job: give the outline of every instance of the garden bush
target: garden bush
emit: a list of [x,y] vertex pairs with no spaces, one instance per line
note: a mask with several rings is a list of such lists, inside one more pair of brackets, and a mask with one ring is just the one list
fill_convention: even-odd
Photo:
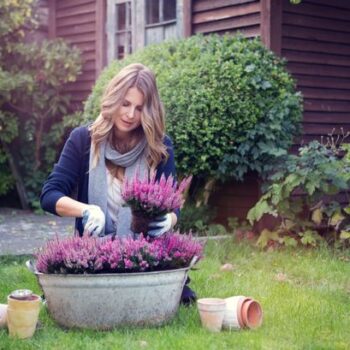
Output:
[[[272,244],[281,244],[295,246],[299,244],[315,246],[324,241],[334,244],[339,247],[349,246],[350,240],[350,203],[347,191],[350,186],[350,145],[343,143],[337,145],[331,137],[332,142],[324,143],[315,140],[301,147],[296,155],[290,154],[282,158],[275,166],[275,170],[269,177],[269,184],[263,195],[254,207],[249,211],[248,216],[249,222],[259,221],[263,215],[268,214],[277,217],[279,222],[273,230],[263,230],[257,243],[262,247]],[[347,198],[345,203],[340,203],[338,195],[343,191]]]
[[198,235],[207,235],[209,230],[210,223],[214,219],[215,215],[215,210],[207,205],[203,205],[198,207],[193,203],[187,201],[181,210],[181,215],[179,216],[179,220],[177,224],[178,229],[181,233],[190,232],[190,231]]
[[142,50],[130,55],[123,60],[112,62],[103,72],[97,82],[85,106],[85,118],[90,122],[98,116],[100,109],[100,101],[104,88],[110,79],[123,67],[131,63],[140,62],[151,68],[155,72],[161,97],[167,114],[167,132],[173,139],[178,172],[182,175],[191,174],[205,182],[211,179],[243,178],[246,173],[251,170],[263,175],[271,171],[270,160],[278,155],[285,154],[292,143],[293,136],[299,132],[299,124],[301,117],[301,96],[295,89],[295,83],[285,68],[285,63],[262,45],[259,39],[246,39],[240,36],[219,35],[201,36],[196,35],[179,41],[171,41],[149,46]]
[[8,0],[0,4],[1,23],[0,28],[0,158],[1,169],[0,174],[0,195],[6,195],[16,184],[22,207],[27,207],[30,202],[34,207],[37,203],[42,184],[56,159],[57,153],[66,127],[74,123],[74,116],[68,116],[70,101],[70,97],[64,90],[65,84],[76,80],[81,68],[80,53],[78,49],[71,48],[61,39],[31,43],[28,39],[28,35],[34,31],[38,24],[35,13],[36,0]]

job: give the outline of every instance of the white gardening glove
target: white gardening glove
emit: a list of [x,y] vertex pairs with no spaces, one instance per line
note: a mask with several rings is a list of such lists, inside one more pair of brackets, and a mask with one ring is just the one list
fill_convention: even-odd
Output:
[[86,233],[91,236],[98,236],[102,231],[105,225],[105,216],[103,212],[99,206],[95,205],[90,205],[85,209],[83,210],[82,215],[82,222],[84,229],[84,234]]
[[162,216],[156,217],[154,221],[150,223],[149,224],[149,228],[148,235],[152,237],[159,237],[170,230],[172,227],[172,215],[169,213]]

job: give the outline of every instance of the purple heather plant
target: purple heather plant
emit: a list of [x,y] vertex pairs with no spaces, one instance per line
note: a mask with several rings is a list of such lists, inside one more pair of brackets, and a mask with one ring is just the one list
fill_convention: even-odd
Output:
[[95,273],[103,268],[102,262],[98,260],[101,242],[97,238],[89,237],[89,239],[77,237],[72,237],[60,240],[57,236],[54,240],[48,241],[45,246],[41,249],[37,255],[37,267],[38,271],[48,273]]
[[37,259],[36,267],[39,272],[46,273],[74,274],[91,273],[115,273],[136,272],[153,271],[182,268],[189,265],[194,256],[201,258],[203,246],[190,235],[184,235],[177,232],[171,232],[155,239],[141,236],[137,241],[132,238],[96,238],[87,236],[79,237],[73,237],[61,239],[57,237],[53,240],[48,242],[36,255]]
[[122,195],[123,199],[131,208],[133,210],[145,213],[147,216],[152,217],[160,216],[178,209],[181,207],[184,201],[183,196],[184,191],[187,189],[192,179],[192,176],[186,178],[181,181],[179,185],[171,175],[166,178],[163,174],[158,182],[156,179],[155,173],[150,179],[140,180],[137,176],[131,180],[126,179],[123,186]]

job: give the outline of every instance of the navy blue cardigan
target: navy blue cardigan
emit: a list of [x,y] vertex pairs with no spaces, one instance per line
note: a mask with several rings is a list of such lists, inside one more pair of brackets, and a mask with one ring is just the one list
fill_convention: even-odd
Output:
[[[88,184],[89,178],[88,174],[91,140],[90,133],[86,125],[74,129],[66,142],[59,159],[58,163],[55,164],[53,170],[44,184],[40,198],[40,201],[42,209],[51,213],[58,215],[56,211],[56,204],[59,199],[64,196],[72,197],[83,203],[88,203]],[[170,175],[176,176],[173,147],[171,139],[166,135],[164,140],[169,156],[166,161],[161,162],[156,169],[156,176],[158,180],[163,173],[166,177]],[[75,227],[81,236],[83,232],[82,218],[76,218]]]

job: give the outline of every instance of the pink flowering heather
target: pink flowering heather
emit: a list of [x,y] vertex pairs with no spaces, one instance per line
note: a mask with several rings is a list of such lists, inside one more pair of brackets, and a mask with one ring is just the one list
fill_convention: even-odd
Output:
[[141,180],[136,177],[131,180],[125,179],[123,187],[122,196],[126,203],[134,210],[143,212],[150,217],[160,216],[178,209],[183,205],[183,193],[188,187],[192,179],[191,176],[182,180],[179,186],[171,175],[167,179],[163,174],[158,182],[154,174],[149,180]]
[[140,239],[135,240],[131,238],[107,238],[99,239],[85,236],[81,238],[79,237],[66,238],[61,240],[57,238],[47,243],[44,248],[38,252],[36,266],[38,271],[45,273],[79,274],[84,273],[116,273],[135,272],[152,271],[181,268],[189,265],[194,256],[201,258],[202,254],[202,246],[199,242],[194,240],[191,235],[183,235],[173,232],[156,239],[144,238],[142,235]]
[[72,273],[95,272],[102,270],[103,266],[98,260],[100,248],[100,242],[98,239],[91,237],[71,237],[61,240],[57,237],[53,240],[49,241],[46,245],[37,255],[37,267],[38,271],[46,273]]

